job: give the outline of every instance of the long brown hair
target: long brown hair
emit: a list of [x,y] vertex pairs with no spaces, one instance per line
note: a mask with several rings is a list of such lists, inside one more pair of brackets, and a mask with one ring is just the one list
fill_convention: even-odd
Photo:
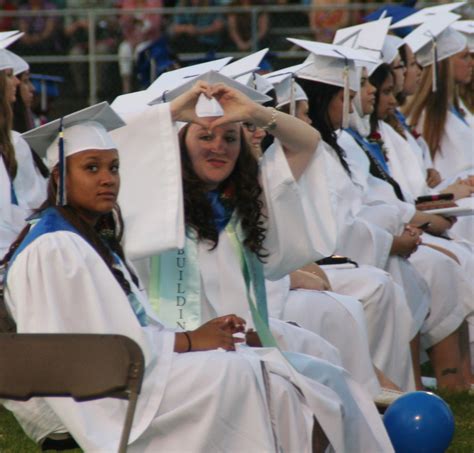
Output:
[[[266,231],[264,225],[263,203],[261,199],[262,191],[258,179],[258,163],[244,137],[242,129],[240,131],[241,143],[239,156],[231,175],[220,185],[219,189],[232,194],[226,201],[230,207],[236,210],[245,236],[244,244],[262,260],[266,255],[263,246]],[[182,161],[182,171],[184,198],[185,223],[195,231],[199,240],[206,240],[210,242],[213,249],[218,245],[218,232],[213,220],[212,208],[206,196],[208,190],[205,185],[197,176],[192,166],[185,141],[189,125],[187,125],[180,131],[179,139]]]
[[[470,83],[458,86],[458,94],[464,105],[470,112],[470,113],[474,114],[474,74],[471,79]],[[471,54],[473,59],[474,59],[474,55]]]
[[13,181],[17,172],[17,160],[16,160],[14,147],[11,140],[11,135],[13,116],[10,103],[6,96],[7,78],[6,70],[0,70],[0,156],[4,159],[5,166],[11,181]]
[[438,65],[438,83],[436,92],[432,92],[433,64],[423,70],[419,92],[409,101],[403,111],[408,118],[411,126],[418,126],[423,113],[424,115],[420,130],[429,147],[433,159],[439,149],[445,126],[450,102],[452,102],[453,82],[451,67],[449,59],[444,59]]

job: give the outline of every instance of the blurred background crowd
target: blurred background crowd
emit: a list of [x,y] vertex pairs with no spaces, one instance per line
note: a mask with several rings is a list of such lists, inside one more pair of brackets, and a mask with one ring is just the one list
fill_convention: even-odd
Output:
[[[0,0],[0,31],[18,29],[25,34],[11,49],[30,63],[31,73],[47,74],[54,77],[34,77],[36,114],[56,117],[64,111],[71,111],[102,100],[111,100],[120,94],[146,88],[160,73],[182,66],[229,55],[238,57],[268,46],[271,51],[263,64],[262,71],[281,68],[300,56],[287,40],[287,36],[331,42],[336,29],[362,22],[363,17],[380,6],[380,2],[353,2],[349,0],[210,0]],[[60,97],[51,103],[60,92]]]

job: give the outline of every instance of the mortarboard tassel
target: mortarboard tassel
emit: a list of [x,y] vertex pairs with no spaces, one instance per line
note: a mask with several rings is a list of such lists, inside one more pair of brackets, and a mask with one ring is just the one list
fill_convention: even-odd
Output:
[[349,65],[347,59],[343,72],[344,91],[343,96],[343,113],[342,128],[345,129],[349,127],[349,123],[350,101],[349,76]]
[[63,118],[61,118],[58,133],[59,137],[58,144],[58,151],[59,157],[58,161],[59,167],[59,179],[57,197],[56,204],[60,206],[65,206],[67,203],[67,198],[65,182],[66,176],[66,159],[64,149],[64,139],[63,122]]
[[433,41],[432,51],[433,57],[432,84],[432,92],[437,92],[438,84],[438,60],[437,43],[435,38]]
[[295,84],[295,80],[293,76],[291,77],[290,88],[290,114],[291,116],[295,116],[296,110],[295,91],[296,89]]

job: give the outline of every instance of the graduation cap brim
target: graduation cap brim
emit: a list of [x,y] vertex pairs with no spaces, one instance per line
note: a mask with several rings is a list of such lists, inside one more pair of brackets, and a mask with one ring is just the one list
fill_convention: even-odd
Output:
[[266,48],[228,64],[218,71],[223,75],[232,78],[236,78],[253,72],[259,69],[260,64],[263,59],[267,53],[269,49]]
[[226,57],[221,59],[181,68],[161,74],[146,90],[149,95],[149,102],[161,96],[165,92],[173,90],[177,88],[188,80],[192,80],[205,73],[212,70],[219,71],[232,60],[232,57]]
[[434,17],[440,14],[444,15],[453,11],[466,4],[464,0],[463,2],[457,2],[443,5],[439,5],[422,9],[395,23],[391,27],[391,29],[395,29],[403,27],[414,26],[422,24],[430,20]]
[[296,74],[296,72],[302,69],[307,66],[313,64],[307,59],[303,63],[278,70],[264,75],[263,77],[267,80],[274,85],[279,83],[288,78]]
[[452,27],[456,30],[462,33],[469,35],[474,35],[474,20],[460,20],[454,23],[453,23]]
[[365,51],[339,45],[303,40],[292,38],[286,38],[291,42],[307,50],[313,54],[319,56],[341,59],[365,61],[372,62],[378,62],[374,58]]
[[0,39],[0,48],[5,49],[7,48],[21,38],[25,34],[22,32],[15,32],[15,33],[3,39]]
[[415,53],[431,42],[452,24],[458,20],[461,16],[448,12],[448,13],[435,16],[428,21],[422,24],[411,33],[404,38],[404,41],[411,49]]
[[213,85],[219,83],[223,83],[243,93],[257,103],[264,103],[270,101],[270,97],[260,93],[253,89],[215,71],[210,71],[193,79],[176,88],[153,100],[148,105],[152,105],[164,102],[169,102],[192,88],[197,81],[201,80]]
[[[76,124],[90,121],[94,121],[100,123],[108,131],[116,129],[125,125],[125,123],[110,106],[106,101],[70,114],[63,117],[63,128],[65,129]],[[48,148],[57,137],[61,119],[57,119],[21,135],[27,141],[31,148],[35,150],[40,157],[44,157]]]
[[392,19],[388,17],[376,21],[344,28],[337,30],[333,40],[333,44],[349,47],[355,49],[379,52],[379,57],[384,45],[385,40],[389,30]]

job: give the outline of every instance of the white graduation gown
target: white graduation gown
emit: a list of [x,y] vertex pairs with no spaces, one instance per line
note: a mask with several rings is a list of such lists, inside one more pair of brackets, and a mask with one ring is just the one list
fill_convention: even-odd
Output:
[[47,186],[47,181],[39,172],[33,160],[31,152],[28,145],[18,132],[12,131],[12,142],[15,149],[15,154],[18,165],[17,174],[13,182],[13,185],[17,199],[18,205],[12,203],[10,181],[3,159],[0,158],[0,259],[4,256],[10,245],[17,237],[26,224],[25,220],[32,212],[32,210],[38,208],[46,198]]
[[[19,254],[8,272],[6,302],[17,323],[18,333],[63,333],[68,332],[121,334],[130,337],[139,344],[145,356],[146,372],[130,438],[130,451],[144,452],[165,451],[273,451],[275,447],[261,374],[254,372],[261,367],[257,358],[219,351],[184,354],[173,354],[175,332],[167,330],[155,319],[143,294],[132,284],[132,288],[149,315],[150,325],[141,327],[126,296],[103,261],[91,247],[74,232],[61,231],[42,235]],[[36,401],[44,404],[28,415],[30,423],[52,409],[83,449],[87,451],[102,452],[116,451],[126,410],[126,402],[110,399],[79,403],[67,398],[44,398]],[[286,399],[290,406],[299,401],[299,396],[289,393]],[[14,411],[25,403],[8,402],[7,407]],[[307,427],[307,416],[298,418],[299,422]],[[307,436],[299,445],[307,450]],[[37,436],[41,433],[30,426],[29,431]],[[270,388],[281,383],[270,380]],[[60,277],[51,269],[60,269]],[[55,422],[49,429],[58,429]],[[284,384],[285,389],[291,393],[291,388]]]
[[[412,203],[419,196],[434,193],[439,193],[439,190],[430,188],[426,183],[426,172],[421,160],[416,157],[422,152],[417,142],[411,134],[407,133],[406,139],[400,135],[389,125],[383,121],[379,121],[379,129],[383,138],[388,154],[388,163],[391,173],[395,180],[399,183],[408,202]],[[455,225],[450,229],[450,233],[453,238],[462,238],[472,242],[474,241],[474,216],[459,217]],[[456,204],[461,205],[472,203],[472,197],[464,199],[458,200]],[[444,246],[449,248],[449,243]]]
[[[429,317],[424,321],[422,331],[425,348],[431,346],[439,341],[456,329],[470,310],[471,302],[469,302],[471,290],[467,284],[461,268],[452,260],[445,260],[446,256],[427,247],[422,247],[410,256],[409,261],[418,271],[431,290],[431,301]],[[404,223],[410,220],[414,212],[414,207],[397,199],[391,187],[386,182],[374,177],[370,178],[368,158],[353,138],[347,132],[342,132],[338,141],[348,155],[348,162],[354,175],[358,178],[359,183],[365,190],[361,195],[370,199],[371,204],[380,203],[386,203],[393,207],[399,207],[400,213],[398,219],[394,217],[392,228],[398,229],[400,235]],[[383,225],[387,225],[388,217],[380,218],[374,217],[373,221]],[[442,275],[449,276],[451,278],[442,278]],[[372,182],[374,182],[374,190],[372,190]]]
[[467,174],[474,174],[474,129],[467,124],[450,111],[448,111],[439,150],[435,155],[433,159],[434,168],[438,170],[443,178],[452,183],[457,177],[461,177]]
[[363,388],[374,397],[380,392],[380,387],[373,368],[368,345],[367,328],[362,307],[360,303],[352,297],[342,296],[332,292],[307,290],[303,289],[290,290],[290,278],[288,276],[277,281],[266,280],[266,285],[269,315],[283,320],[295,322],[300,326],[319,335],[338,348],[341,359],[342,365]]
[[[307,200],[306,180],[295,182],[281,147],[277,140],[273,147],[266,152],[261,164],[261,182],[263,187],[268,218],[265,248],[269,255],[265,260],[264,270],[267,276],[273,279],[281,277],[310,262],[332,253],[336,233],[330,224],[333,222],[324,169],[319,166],[320,148],[316,153],[310,168],[320,179],[310,182],[320,195],[319,208],[327,210],[327,217],[318,216],[312,204]],[[245,283],[241,272],[240,261],[227,234],[224,230],[219,236],[218,247],[209,251],[209,244],[204,242],[198,243],[198,259],[201,282],[201,316],[203,321],[230,313],[234,313],[246,319],[250,319]],[[356,422],[335,425],[331,428],[331,419],[318,391],[320,384],[297,373],[295,378],[300,389],[305,388],[305,400],[331,441],[333,445],[348,445],[354,442],[355,449],[366,445],[384,450],[388,448],[384,431],[374,414],[371,400],[350,377],[339,375],[350,389],[339,395],[351,409],[349,417],[359,414]],[[301,352],[340,363],[340,359],[334,355],[335,348],[313,333],[273,319],[270,323],[271,330],[283,351]],[[337,382],[334,373],[341,373],[328,362],[316,360],[320,380],[331,386]],[[149,280],[149,263],[140,262],[137,266],[145,283]],[[372,428],[367,430],[368,420]],[[314,230],[308,228],[310,223]]]

